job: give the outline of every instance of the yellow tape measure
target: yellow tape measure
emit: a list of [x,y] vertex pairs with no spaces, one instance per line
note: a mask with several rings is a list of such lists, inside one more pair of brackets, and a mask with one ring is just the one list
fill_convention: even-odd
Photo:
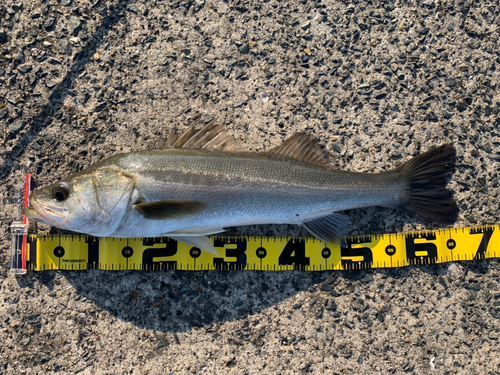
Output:
[[168,238],[140,238],[132,239],[98,238],[82,235],[68,235],[28,236],[28,243],[26,268],[32,270],[84,270],[89,269],[112,270],[252,270],[273,271],[296,270],[316,271],[333,270],[351,270],[377,268],[390,268],[421,264],[434,264],[446,262],[495,258],[500,256],[500,242],[499,225],[467,228],[456,228],[398,234],[372,235],[347,238],[347,249],[311,238],[273,237],[235,237],[215,236],[211,238],[220,256],[216,256]]

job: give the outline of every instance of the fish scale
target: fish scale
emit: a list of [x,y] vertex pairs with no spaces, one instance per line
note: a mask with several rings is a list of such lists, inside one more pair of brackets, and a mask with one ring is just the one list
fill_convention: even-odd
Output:
[[129,153],[116,160],[116,168],[123,169],[135,176],[137,190],[148,200],[179,199],[198,199],[206,202],[208,208],[197,215],[171,223],[162,223],[155,220],[147,220],[141,228],[137,228],[138,215],[129,215],[112,236],[123,237],[131,234],[136,237],[139,231],[151,236],[178,230],[188,227],[229,226],[263,223],[288,223],[297,224],[336,211],[374,205],[385,206],[396,206],[404,189],[404,182],[393,173],[369,174],[338,172],[327,167],[266,154],[235,153],[230,155],[222,151],[170,149]]
[[[337,171],[327,167],[271,155],[238,153],[229,155],[223,152],[200,150],[194,155],[190,150],[165,149],[127,154],[116,163],[118,168],[123,169],[139,177],[136,185],[140,191],[159,199],[165,199],[165,194],[173,193],[172,199],[185,199],[191,193],[213,195],[238,193],[243,195],[262,194],[268,195],[277,194],[284,200],[305,200],[309,203],[329,201],[339,205],[331,208],[339,210],[369,205],[396,205],[402,192],[405,188],[405,181],[398,177],[396,173],[368,174]],[[172,184],[179,184],[179,189],[172,188]],[[280,202],[275,203],[282,206]]]

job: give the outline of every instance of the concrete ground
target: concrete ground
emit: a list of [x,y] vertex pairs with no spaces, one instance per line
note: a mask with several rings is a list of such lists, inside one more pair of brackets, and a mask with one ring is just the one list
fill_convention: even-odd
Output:
[[[173,129],[185,130],[200,113],[204,122],[219,116],[237,141],[252,151],[265,152],[299,131],[313,134],[339,169],[368,172],[384,171],[435,145],[452,142],[458,154],[457,170],[449,184],[461,209],[455,227],[498,223],[500,141],[498,128],[500,59],[499,54],[500,7],[497,1],[448,0],[438,1],[333,1],[108,0],[3,0],[0,4],[0,247],[0,356],[0,374],[191,374],[206,373],[229,374],[389,374],[500,374],[500,268],[497,260],[368,271],[336,272],[180,272],[30,272],[21,278],[9,275],[10,229],[15,191],[30,171],[41,185],[52,183],[105,157],[122,152],[152,147]],[[348,211],[350,236],[438,228],[396,210],[372,208]],[[277,235],[305,235],[297,226],[277,225],[231,229],[230,234]],[[33,225],[30,232],[40,234],[62,232],[44,225]]]

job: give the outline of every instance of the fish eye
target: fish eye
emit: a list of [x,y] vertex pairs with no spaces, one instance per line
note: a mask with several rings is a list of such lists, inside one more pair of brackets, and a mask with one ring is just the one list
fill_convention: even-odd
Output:
[[64,201],[69,196],[69,192],[68,188],[66,184],[61,183],[61,184],[56,185],[52,190],[52,196],[55,200],[60,201]]

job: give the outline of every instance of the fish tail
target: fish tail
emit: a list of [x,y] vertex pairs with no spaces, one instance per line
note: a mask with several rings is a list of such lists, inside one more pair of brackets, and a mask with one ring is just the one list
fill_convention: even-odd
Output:
[[455,169],[456,159],[456,151],[452,144],[446,144],[417,156],[399,167],[395,170],[407,181],[407,190],[405,195],[404,193],[405,201],[398,208],[411,214],[416,215],[426,220],[444,224],[452,224],[457,220],[458,214],[458,208],[454,199],[452,191],[446,188],[448,178],[451,176]]

